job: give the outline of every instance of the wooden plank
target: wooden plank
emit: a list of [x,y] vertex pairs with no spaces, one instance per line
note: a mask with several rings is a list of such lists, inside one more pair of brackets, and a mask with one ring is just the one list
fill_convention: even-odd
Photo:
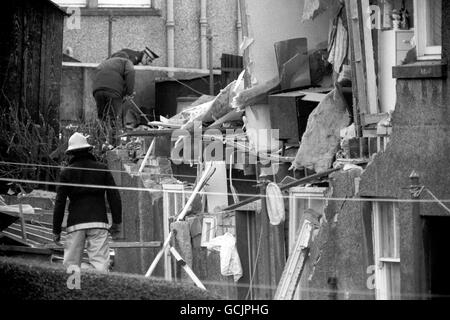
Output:
[[[162,243],[161,241],[153,241],[149,242],[110,242],[108,246],[112,249],[125,249],[146,248],[160,248]],[[55,244],[51,243],[49,244],[43,245],[43,248],[55,250],[59,250],[64,249],[64,248]]]
[[[46,77],[45,73],[47,57],[46,58],[47,53],[46,48],[47,50],[47,41],[48,41],[46,32],[49,19],[43,19],[41,25],[41,41],[40,45],[41,49],[40,56],[40,75],[39,98],[39,109],[42,114],[45,114],[45,110],[44,106],[46,103]],[[48,8],[44,6],[42,8],[44,16],[48,16],[49,12]]]
[[[159,72],[168,72],[185,73],[203,75],[209,75],[210,71],[206,69],[186,68],[167,67],[151,66],[135,66],[135,71],[144,70]],[[99,64],[97,63],[89,63],[67,62],[62,62],[63,67],[79,67],[95,69]],[[214,75],[221,75],[221,70],[213,70]]]
[[393,78],[400,79],[410,79],[433,78],[447,78],[447,64],[443,63],[440,61],[428,61],[426,62],[420,62],[408,65],[396,66],[393,67]]
[[291,254],[290,254],[274,297],[274,300],[292,300],[295,294],[297,287],[300,282],[305,263],[309,256],[310,249],[313,242],[313,234],[319,227],[319,220],[320,216],[315,213],[312,211],[306,211],[300,222],[301,227],[297,235],[297,239]]
[[24,17],[25,21],[24,26],[24,51],[23,55],[24,63],[23,75],[24,93],[24,108],[27,109],[31,117],[35,123],[41,123],[39,112],[40,71],[41,49],[41,37],[42,25],[44,18],[42,12],[41,6],[27,2]]
[[364,50],[366,78],[368,109],[371,114],[375,114],[380,112],[380,107],[378,101],[378,94],[377,81],[375,69],[374,49],[373,45],[372,34],[372,30],[367,27],[366,23],[370,18],[368,11],[369,6],[370,8],[369,0],[361,0],[359,3],[360,7],[359,11],[362,18],[360,21],[360,27],[362,30],[364,45]]
[[[327,176],[334,172],[339,171],[340,167],[335,169],[331,169],[325,172],[320,173],[309,176],[299,180],[294,181],[290,183],[280,186],[281,191],[285,191],[290,189],[291,188],[296,187],[300,185],[309,183]],[[256,197],[251,197],[236,204],[234,204],[228,207],[223,209],[223,212],[233,211],[253,202],[260,200],[260,196],[254,196]]]
[[375,114],[367,114],[363,115],[363,121],[365,125],[376,124],[377,124],[381,121],[389,117],[389,113],[379,113]]
[[[345,3],[347,16],[352,56],[352,68],[353,74],[352,78],[353,82],[353,92],[356,92],[356,103],[354,107],[355,121],[359,118],[360,113],[368,113],[367,106],[368,105],[366,88],[365,83],[365,76],[363,64],[363,55],[361,43],[361,39],[359,15],[358,4],[357,0],[345,0]],[[357,128],[359,134],[361,128]]]
[[43,70],[44,78],[44,98],[41,111],[45,118],[47,123],[57,132],[59,132],[59,108],[61,100],[60,92],[61,90],[63,50],[63,46],[64,18],[61,12],[57,10],[49,10],[49,16],[46,18],[44,23],[46,36],[43,43],[43,49],[46,53],[46,58],[45,69]]
[[154,241],[150,242],[112,242],[108,245],[113,249],[118,248],[160,248],[162,243],[160,242],[162,241]]
[[[199,179],[195,187],[183,209],[178,216],[176,221],[183,221],[191,206],[196,197],[199,193],[205,186],[213,175],[215,171],[214,167],[209,167],[203,174]],[[171,231],[168,236],[165,240],[163,245],[160,251],[155,258],[152,263],[145,275],[145,277],[150,277],[155,269],[159,261],[168,247],[169,247],[173,232]]]

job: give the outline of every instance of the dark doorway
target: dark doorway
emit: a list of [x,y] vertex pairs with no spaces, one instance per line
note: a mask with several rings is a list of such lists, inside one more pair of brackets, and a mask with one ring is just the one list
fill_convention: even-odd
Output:
[[427,252],[427,263],[429,288],[432,299],[450,299],[450,279],[449,266],[450,256],[449,243],[450,221],[450,217],[434,217],[426,219],[426,245],[425,252]]

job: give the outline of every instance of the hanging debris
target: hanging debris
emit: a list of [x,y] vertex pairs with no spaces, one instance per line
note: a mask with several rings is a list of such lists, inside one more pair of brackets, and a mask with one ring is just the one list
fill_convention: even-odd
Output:
[[340,87],[336,86],[334,90],[330,92],[309,117],[306,131],[302,139],[299,151],[292,167],[296,169],[305,167],[314,169],[317,172],[322,172],[327,170],[331,167],[333,159],[338,151],[340,143],[340,131],[348,126],[350,122],[350,116],[347,110],[347,104]]
[[334,7],[339,1],[331,0],[305,0],[303,13],[302,17],[302,21],[314,20],[317,17],[329,9]]

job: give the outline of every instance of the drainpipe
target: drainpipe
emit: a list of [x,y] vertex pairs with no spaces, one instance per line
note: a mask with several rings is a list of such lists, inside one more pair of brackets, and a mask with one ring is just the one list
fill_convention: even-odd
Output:
[[[175,64],[175,56],[174,58],[175,48],[174,32],[175,27],[174,16],[174,1],[172,0],[167,0],[167,19],[166,23],[167,33],[167,63],[169,68],[174,68]],[[169,71],[168,76],[173,78],[174,74],[174,73]]]
[[[401,294],[410,294],[412,293],[417,295],[416,299],[419,300],[426,299],[430,289],[428,279],[428,270],[425,263],[426,256],[425,252],[424,239],[425,220],[421,216],[421,204],[417,201],[421,199],[421,194],[425,188],[420,182],[420,175],[415,171],[413,171],[410,176],[410,188],[411,198],[414,202],[412,203],[411,226],[412,226],[410,230],[404,232],[409,232],[408,236],[412,241],[412,243],[408,243],[409,254],[411,258],[412,277],[408,280],[412,283],[412,288],[413,292],[401,292]],[[401,246],[400,251],[405,250]]]
[[237,49],[238,55],[240,50],[239,50],[241,43],[242,45],[243,39],[242,23],[241,10],[241,0],[236,0],[237,2],[237,21],[236,25],[237,31],[237,36],[238,42]]
[[200,0],[201,2],[200,26],[200,34],[201,56],[201,69],[207,69],[208,67],[208,60],[207,49],[208,45],[207,32],[208,23],[207,16],[207,0]]
[[210,95],[213,96],[214,94],[214,83],[213,64],[213,38],[211,29],[208,29],[207,34],[208,45],[209,59],[210,80]]
[[115,20],[115,19],[112,12],[110,12],[108,18],[108,58],[110,58],[112,54],[112,47],[113,27],[113,23]]

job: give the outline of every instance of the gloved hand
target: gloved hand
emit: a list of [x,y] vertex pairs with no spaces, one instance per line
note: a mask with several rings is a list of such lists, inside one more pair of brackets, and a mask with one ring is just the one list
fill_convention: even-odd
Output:
[[125,102],[131,100],[135,97],[136,93],[137,92],[134,92],[130,95],[126,95],[123,97],[123,101]]
[[113,239],[117,238],[118,234],[119,236],[120,230],[120,226],[122,225],[118,224],[114,224],[114,222],[109,230],[110,233]]
[[61,235],[59,234],[53,234],[53,239],[54,243],[58,245],[62,245],[60,241],[61,241]]

